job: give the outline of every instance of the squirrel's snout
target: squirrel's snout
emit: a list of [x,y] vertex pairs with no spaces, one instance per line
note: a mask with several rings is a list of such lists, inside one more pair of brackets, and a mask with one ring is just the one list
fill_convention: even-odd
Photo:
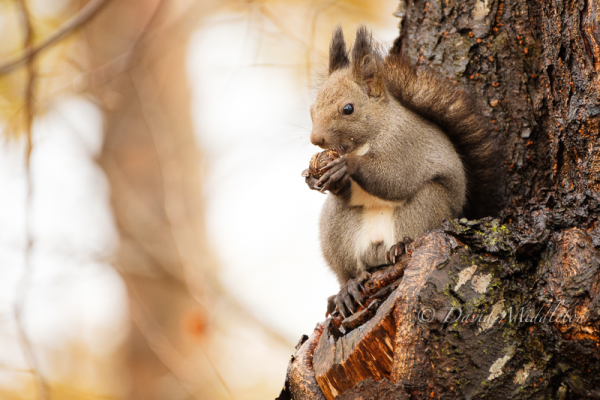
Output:
[[325,140],[324,135],[319,132],[317,132],[313,129],[310,136],[310,140],[312,144],[321,147],[324,145]]

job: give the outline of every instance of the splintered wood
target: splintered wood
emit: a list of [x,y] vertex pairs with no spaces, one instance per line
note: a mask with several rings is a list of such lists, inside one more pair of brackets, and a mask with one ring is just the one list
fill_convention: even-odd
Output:
[[[346,331],[345,335],[340,334],[339,323],[335,318],[328,319],[315,351],[313,361],[314,374],[324,396],[329,400],[353,388],[356,384],[369,378],[377,381],[388,379],[394,383],[421,377],[426,366],[425,360],[421,356],[419,327],[413,314],[414,307],[406,302],[415,302],[428,274],[439,265],[447,261],[451,251],[452,245],[456,246],[454,239],[439,233],[426,236],[410,246],[411,254],[409,260],[405,257],[395,265],[385,270],[375,272],[365,286],[367,296],[371,296],[364,309],[341,322],[342,331]],[[397,289],[382,303],[376,311],[372,310],[380,301],[377,297],[387,287],[397,285]],[[365,314],[373,314],[372,318],[359,327],[353,322]]]
[[307,338],[305,337],[298,343],[296,352],[292,359],[288,368],[285,385],[280,395],[276,400],[324,400],[324,396],[315,379],[315,374],[313,368],[313,357],[316,346],[326,324],[322,324],[318,324],[311,336]]

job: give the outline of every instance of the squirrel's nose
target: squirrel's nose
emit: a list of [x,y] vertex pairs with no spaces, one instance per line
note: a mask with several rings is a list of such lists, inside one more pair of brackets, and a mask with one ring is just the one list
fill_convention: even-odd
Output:
[[324,135],[323,135],[319,132],[318,132],[313,129],[310,136],[310,140],[312,144],[317,146],[321,146],[324,144],[325,140]]

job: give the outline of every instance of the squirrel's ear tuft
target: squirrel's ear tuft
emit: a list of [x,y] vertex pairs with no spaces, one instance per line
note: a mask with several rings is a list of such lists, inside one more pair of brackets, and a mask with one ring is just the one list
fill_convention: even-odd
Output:
[[360,26],[356,34],[356,39],[354,44],[352,53],[353,63],[353,75],[356,82],[363,87],[367,95],[371,97],[380,97],[384,94],[382,74],[382,58],[377,48],[374,47],[372,36],[365,26]]
[[343,68],[349,65],[350,63],[341,26],[338,25],[335,29],[330,47],[329,60],[329,75],[336,70]]
[[364,57],[373,53],[372,35],[371,34],[364,25],[360,25],[356,33],[356,37],[354,45],[352,51],[352,55],[355,69],[361,64]]

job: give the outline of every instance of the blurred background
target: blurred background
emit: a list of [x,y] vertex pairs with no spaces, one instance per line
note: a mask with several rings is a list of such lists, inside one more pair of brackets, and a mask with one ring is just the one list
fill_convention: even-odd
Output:
[[327,297],[337,292],[338,284],[321,257],[318,239],[318,215],[325,196],[307,189],[300,174],[317,148],[309,143],[311,123],[308,109],[327,68],[327,50],[333,26],[341,23],[350,42],[359,23],[368,23],[377,38],[388,46],[398,36],[397,0],[87,0],[0,0],[0,329],[0,399],[274,399],[283,385],[287,364],[298,340],[324,318]]

